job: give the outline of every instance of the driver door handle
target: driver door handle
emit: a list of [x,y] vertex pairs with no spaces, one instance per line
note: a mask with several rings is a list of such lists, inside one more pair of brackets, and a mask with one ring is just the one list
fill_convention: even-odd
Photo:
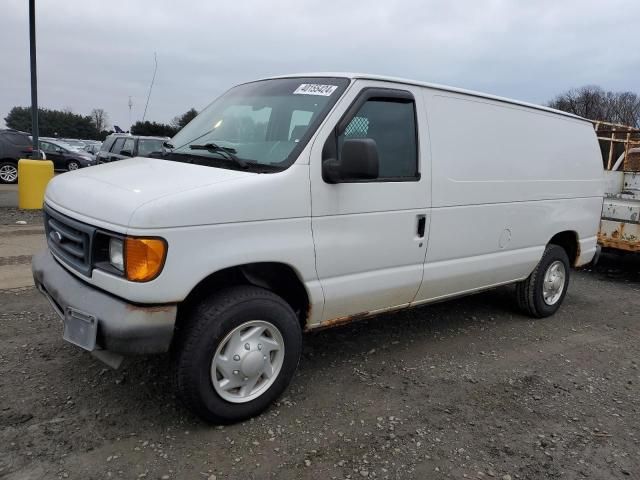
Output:
[[417,234],[419,238],[424,238],[425,233],[426,221],[426,215],[417,215]]

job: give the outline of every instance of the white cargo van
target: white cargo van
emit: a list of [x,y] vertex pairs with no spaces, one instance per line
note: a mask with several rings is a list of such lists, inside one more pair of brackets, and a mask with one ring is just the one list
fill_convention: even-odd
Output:
[[177,389],[186,405],[209,422],[230,422],[258,414],[287,387],[299,363],[303,331],[330,326],[373,315],[428,303],[516,282],[518,303],[529,316],[545,317],[557,311],[568,289],[570,267],[588,264],[594,256],[603,195],[603,166],[592,124],[583,119],[547,108],[448,87],[370,75],[318,74],[267,79],[234,87],[210,105],[173,138],[162,158],[134,158],[62,175],[51,181],[45,196],[45,220],[49,250],[33,258],[35,283],[63,319],[63,338],[114,365],[124,355],[173,351]]

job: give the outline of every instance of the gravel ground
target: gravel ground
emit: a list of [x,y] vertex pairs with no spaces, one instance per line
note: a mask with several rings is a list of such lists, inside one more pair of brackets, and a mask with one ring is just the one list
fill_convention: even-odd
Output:
[[23,210],[12,207],[4,207],[0,209],[0,225],[14,225],[18,222],[26,222],[27,225],[32,225],[43,226],[43,221],[42,210]]
[[60,324],[42,298],[32,288],[0,292],[2,306],[0,338],[0,478],[8,480],[51,478],[95,479],[114,478],[183,479],[412,478],[583,479],[640,478],[640,257],[606,256],[596,271],[575,272],[564,306],[555,317],[534,321],[515,312],[511,288],[504,288],[465,298],[307,335],[302,362],[294,382],[278,403],[256,419],[232,426],[212,427],[199,422],[176,402],[171,389],[169,360],[164,356],[131,359],[118,371],[109,370],[95,359],[62,342]]

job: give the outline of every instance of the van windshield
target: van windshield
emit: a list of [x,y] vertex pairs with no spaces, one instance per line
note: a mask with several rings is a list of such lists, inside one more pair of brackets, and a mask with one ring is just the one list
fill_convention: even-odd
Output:
[[280,171],[290,167],[324,118],[347,87],[350,80],[343,78],[316,77],[302,77],[258,81],[234,87],[216,100],[173,137],[171,144],[172,149],[164,158],[179,160],[188,158],[195,163],[227,168],[259,169],[265,171]]

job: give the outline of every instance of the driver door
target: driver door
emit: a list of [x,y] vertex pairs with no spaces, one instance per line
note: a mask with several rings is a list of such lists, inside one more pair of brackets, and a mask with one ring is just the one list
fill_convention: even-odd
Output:
[[[422,96],[418,87],[359,80],[352,87],[320,130],[312,149],[311,164],[312,229],[316,253],[316,268],[325,299],[321,322],[403,307],[412,302],[421,283],[428,235],[430,198],[429,185],[430,180],[425,116],[423,112]],[[351,137],[375,140],[379,162],[378,178],[347,181],[331,184],[323,179],[323,162],[340,160],[342,144]]]

